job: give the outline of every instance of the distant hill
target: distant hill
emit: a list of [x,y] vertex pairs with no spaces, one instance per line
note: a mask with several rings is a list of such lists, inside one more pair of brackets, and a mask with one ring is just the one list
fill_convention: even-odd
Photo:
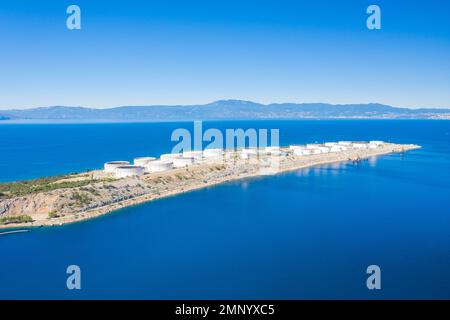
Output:
[[450,109],[417,109],[399,108],[375,103],[367,104],[356,104],[336,105],[320,103],[287,103],[261,104],[249,101],[235,100],[222,100],[202,105],[186,105],[166,106],[162,105],[148,106],[127,106],[103,109],[99,109],[80,107],[68,107],[60,106],[28,109],[22,110],[0,110],[0,120],[54,120],[77,121],[177,121],[203,119],[208,120],[263,119],[399,119],[450,119]]

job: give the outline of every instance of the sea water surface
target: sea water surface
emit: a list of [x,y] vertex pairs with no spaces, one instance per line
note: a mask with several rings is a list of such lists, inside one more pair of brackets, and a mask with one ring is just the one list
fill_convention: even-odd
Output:
[[[278,175],[237,181],[120,210],[112,214],[88,221],[59,227],[33,229],[27,233],[0,235],[0,299],[47,299],[212,299],[216,298],[235,299],[392,299],[411,298],[415,299],[450,298],[450,121],[445,121],[344,120],[340,121],[248,121],[204,122],[204,128],[279,128],[281,145],[332,140],[382,140],[423,145],[423,149],[377,157],[356,165],[349,163],[321,166]],[[170,152],[175,143],[170,141],[171,132],[177,128],[193,129],[192,123],[141,123],[131,124],[0,124],[0,181],[10,181],[101,168],[103,162]],[[80,265],[82,290],[68,290],[66,268],[70,265]],[[366,268],[374,264],[381,267],[381,290],[368,290]]]

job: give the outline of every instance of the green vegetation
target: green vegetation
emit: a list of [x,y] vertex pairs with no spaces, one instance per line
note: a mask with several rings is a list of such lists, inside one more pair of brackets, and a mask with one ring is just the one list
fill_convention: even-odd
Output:
[[[83,180],[65,181],[60,181],[66,179],[71,178],[71,175],[65,175],[63,176],[57,176],[24,181],[12,182],[0,183],[0,198],[10,198],[14,197],[23,196],[30,194],[41,192],[45,192],[60,189],[67,189],[72,188],[83,187],[98,181],[104,181],[102,180],[92,180],[88,178]],[[95,194],[95,189],[91,188],[91,193]]]
[[89,204],[92,200],[87,194],[78,192],[74,192],[70,198],[71,200],[75,201],[76,205],[79,206],[84,206]]
[[55,211],[50,211],[48,214],[49,218],[57,218],[63,216],[59,214]]
[[0,225],[5,225],[15,223],[23,223],[32,222],[33,220],[30,216],[26,215],[22,215],[20,216],[11,216],[0,218]]

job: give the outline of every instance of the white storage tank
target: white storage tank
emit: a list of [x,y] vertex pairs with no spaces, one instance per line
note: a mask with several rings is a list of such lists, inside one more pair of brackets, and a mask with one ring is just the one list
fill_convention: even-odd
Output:
[[185,151],[187,152],[183,152],[183,157],[190,157],[195,159],[196,160],[201,160],[203,156],[203,155],[202,151]]
[[356,142],[352,144],[352,147],[356,149],[367,149],[368,145],[365,143],[360,142]]
[[206,158],[219,158],[223,156],[224,151],[221,149],[205,149],[203,152],[203,157]]
[[128,165],[124,165],[126,166],[120,166],[116,168],[115,167],[114,173],[116,178],[123,178],[135,176],[140,176],[144,174],[144,167],[138,166]]
[[131,163],[127,161],[112,161],[104,164],[104,171],[112,173],[118,167],[128,165]]
[[265,149],[265,148],[263,149],[258,149],[258,154],[261,156],[269,155],[270,153],[270,151]]
[[303,149],[307,148],[303,145],[291,145],[290,144],[289,149],[293,151],[297,149],[297,150],[302,149]]
[[168,160],[157,160],[147,163],[146,167],[146,171],[149,172],[160,172],[169,170],[173,168],[173,162]]
[[134,159],[134,165],[137,166],[142,166],[144,167],[147,163],[151,161],[155,161],[157,159],[154,157],[139,157]]
[[194,162],[194,158],[190,157],[182,157],[178,158],[175,158],[171,161],[173,161],[173,166],[176,168],[180,168],[188,166],[193,164]]
[[182,154],[180,153],[172,153],[170,154],[164,154],[160,155],[160,159],[163,160],[172,160],[176,158],[181,158],[182,156]]
[[295,149],[294,152],[295,155],[300,156],[307,156],[313,154],[313,150],[311,149]]
[[334,146],[330,148],[330,152],[334,153],[341,152],[342,150],[342,148],[338,146]]
[[339,143],[337,142],[328,142],[324,143],[324,146],[329,147],[331,147],[339,145]]
[[279,149],[271,149],[273,150],[269,151],[270,155],[277,156],[281,156],[282,154],[281,150]]
[[301,150],[301,155],[307,156],[312,154],[312,150],[310,149],[303,149],[305,150]]
[[244,149],[240,150],[240,157],[243,159],[249,159],[251,157],[256,157],[258,154],[258,150],[256,149]]

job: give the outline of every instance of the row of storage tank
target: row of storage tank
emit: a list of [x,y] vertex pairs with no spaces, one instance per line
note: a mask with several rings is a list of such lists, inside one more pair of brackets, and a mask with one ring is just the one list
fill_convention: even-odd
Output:
[[145,157],[135,158],[133,164],[127,161],[115,161],[104,163],[104,171],[114,174],[116,178],[123,178],[133,176],[140,176],[147,172],[149,173],[156,172],[161,172],[170,170],[174,168],[181,168],[189,166],[202,160],[215,159],[221,159],[224,153],[222,149],[207,149],[203,151],[191,151],[182,153],[166,154],[162,154],[159,159],[154,157]]
[[360,142],[342,141],[337,142],[327,142],[323,144],[292,145],[289,148],[294,154],[300,156],[317,154],[328,153],[335,153],[350,150],[376,149],[382,146],[386,142],[380,141]]
[[[135,158],[133,164],[127,161],[115,161],[104,163],[104,171],[113,174],[117,178],[123,178],[133,176],[140,176],[146,173],[161,172],[173,169],[186,167],[202,161],[215,160],[222,160],[224,156],[228,157],[236,155],[232,152],[227,154],[221,149],[207,149],[203,151],[190,151],[182,153],[162,154],[159,159],[154,157],[143,157]],[[264,155],[277,156],[285,155],[292,153],[298,156],[302,156],[325,153],[339,152],[354,149],[374,149],[383,145],[384,141],[357,142],[342,141],[337,142],[329,142],[321,144],[293,145],[289,146],[289,150],[283,151],[277,146],[272,146],[258,149],[254,148],[243,149],[238,152],[241,159],[247,159],[258,156]]]

